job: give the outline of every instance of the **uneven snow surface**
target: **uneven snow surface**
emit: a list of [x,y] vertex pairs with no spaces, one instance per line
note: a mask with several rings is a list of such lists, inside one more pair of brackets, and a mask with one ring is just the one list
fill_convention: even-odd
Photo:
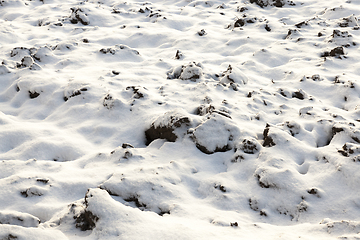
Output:
[[0,240],[101,239],[360,239],[360,49],[360,1],[356,0],[193,0],[159,0],[141,1],[89,0],[81,1],[59,0],[0,0]]

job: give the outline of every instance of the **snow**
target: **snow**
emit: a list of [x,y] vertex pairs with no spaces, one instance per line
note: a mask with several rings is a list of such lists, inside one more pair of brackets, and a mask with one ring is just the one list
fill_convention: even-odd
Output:
[[360,3],[355,0],[312,1],[308,0],[216,0],[118,1],[2,0],[0,6],[0,239],[282,239],[360,239],[360,191],[358,181],[360,176],[359,45]]

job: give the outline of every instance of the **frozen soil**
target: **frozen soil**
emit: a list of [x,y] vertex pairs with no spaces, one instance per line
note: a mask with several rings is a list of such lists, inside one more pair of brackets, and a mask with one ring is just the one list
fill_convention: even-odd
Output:
[[360,63],[360,3],[356,0],[332,0],[324,1],[302,0],[259,0],[221,1],[183,0],[119,1],[1,0],[0,6],[0,239],[241,239],[360,239],[360,129],[359,85]]

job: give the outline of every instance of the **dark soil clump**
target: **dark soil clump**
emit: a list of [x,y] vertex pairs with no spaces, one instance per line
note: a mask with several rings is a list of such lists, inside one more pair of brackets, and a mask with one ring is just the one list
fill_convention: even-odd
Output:
[[81,231],[93,230],[96,226],[96,222],[100,219],[91,212],[87,210],[86,210],[80,214],[80,215],[76,217],[75,216],[76,228],[80,228]]
[[36,98],[41,95],[39,94],[41,93],[39,93],[35,91],[34,92],[30,91],[29,92],[29,97],[32,99]]
[[341,55],[345,55],[344,50],[345,49],[341,46],[339,47],[337,47],[331,50],[330,52],[326,51],[320,56],[322,57],[340,57]]
[[90,23],[82,9],[73,7],[75,8],[70,8],[71,12],[70,18],[70,22],[73,24],[77,24],[79,22],[84,25],[89,25],[89,23]]
[[71,98],[76,96],[81,95],[81,93],[88,90],[87,88],[82,88],[78,90],[74,90],[72,94],[68,96],[64,96],[64,98],[63,98],[65,102],[69,100]]
[[264,139],[263,146],[266,147],[272,147],[276,145],[271,136],[269,136],[270,127],[271,126],[267,124],[266,127],[263,132]]
[[[165,139],[170,142],[174,142],[177,140],[178,136],[174,131],[174,130],[183,126],[189,126],[191,121],[188,117],[182,115],[177,113],[178,112],[167,112],[163,116],[158,118],[159,121],[156,120],[152,123],[150,128],[145,131],[146,141],[146,145],[148,145],[153,141],[157,139]],[[160,120],[162,117],[163,121]]]

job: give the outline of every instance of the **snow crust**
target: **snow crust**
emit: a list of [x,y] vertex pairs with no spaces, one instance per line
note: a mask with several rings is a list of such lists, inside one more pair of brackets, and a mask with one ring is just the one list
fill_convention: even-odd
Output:
[[360,233],[360,110],[359,106],[360,88],[359,80],[360,70],[360,3],[356,0],[333,0],[323,1],[301,0],[213,0],[121,1],[1,0],[0,5],[0,239],[212,239],[360,239]]

